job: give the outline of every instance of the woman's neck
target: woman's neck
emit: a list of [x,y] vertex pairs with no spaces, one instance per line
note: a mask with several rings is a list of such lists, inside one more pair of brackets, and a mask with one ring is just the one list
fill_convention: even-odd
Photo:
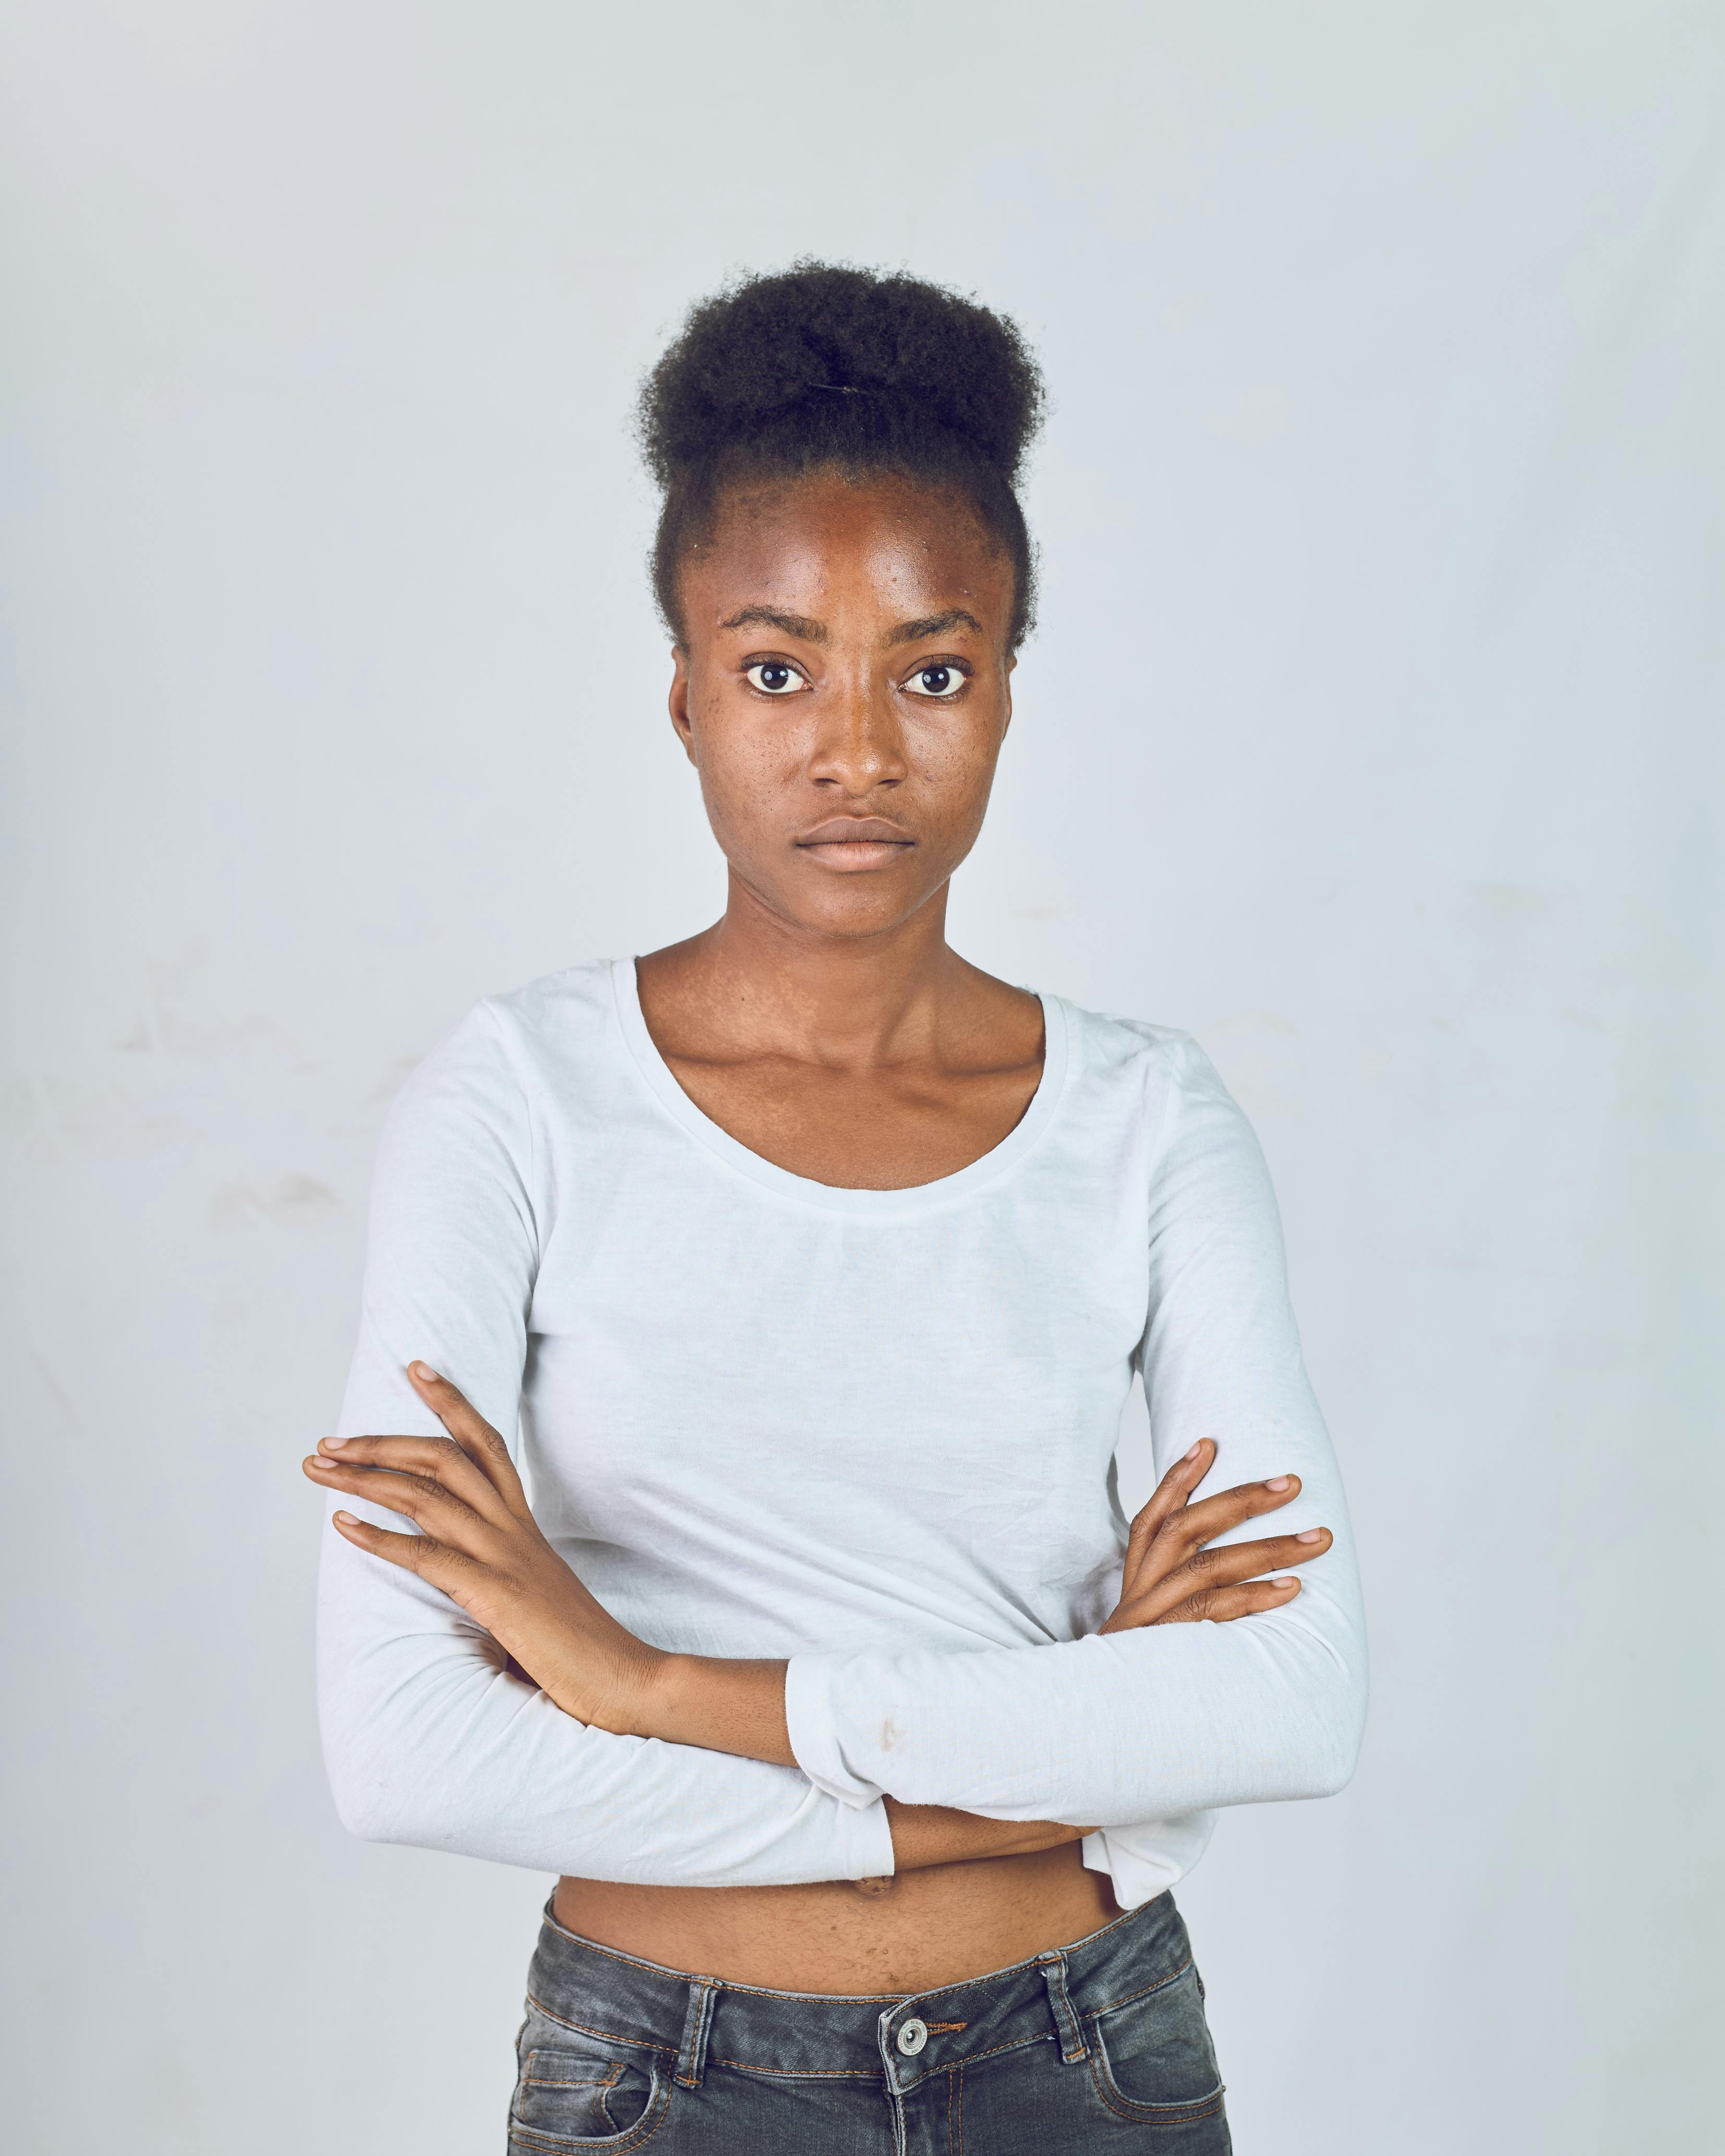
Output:
[[728,1059],[768,1056],[856,1071],[937,1058],[942,1040],[971,1029],[1002,988],[953,952],[945,938],[946,886],[904,921],[868,937],[825,934],[777,914],[733,874],[726,913],[711,928],[639,962],[655,1011],[674,1034],[700,1035],[709,1050]]

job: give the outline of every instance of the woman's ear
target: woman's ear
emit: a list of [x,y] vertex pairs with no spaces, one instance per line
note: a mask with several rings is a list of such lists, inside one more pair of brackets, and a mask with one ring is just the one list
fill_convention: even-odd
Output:
[[691,765],[696,762],[689,709],[690,690],[690,675],[686,652],[680,644],[673,646],[674,672],[669,696],[669,709],[673,725]]

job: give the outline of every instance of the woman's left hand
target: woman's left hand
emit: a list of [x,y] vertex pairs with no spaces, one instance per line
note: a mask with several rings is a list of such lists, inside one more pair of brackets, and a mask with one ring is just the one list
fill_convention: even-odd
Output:
[[1285,1474],[1194,1502],[1194,1496],[1218,1457],[1216,1440],[1199,1440],[1170,1469],[1132,1523],[1117,1607],[1099,1630],[1104,1634],[1172,1623],[1230,1621],[1283,1607],[1301,1592],[1301,1583],[1294,1577],[1264,1578],[1278,1567],[1305,1563],[1327,1552],[1334,1538],[1327,1528],[1211,1548],[1212,1541],[1246,1521],[1290,1504],[1300,1492],[1299,1477]]
[[616,1623],[539,1531],[505,1441],[454,1387],[419,1363],[407,1368],[413,1388],[449,1431],[448,1437],[371,1436],[325,1440],[303,1467],[310,1480],[409,1517],[421,1531],[414,1536],[382,1529],[341,1511],[334,1514],[334,1526],[354,1546],[424,1578],[468,1612],[561,1708],[581,1722],[619,1733],[647,1735],[646,1706],[666,1656]]

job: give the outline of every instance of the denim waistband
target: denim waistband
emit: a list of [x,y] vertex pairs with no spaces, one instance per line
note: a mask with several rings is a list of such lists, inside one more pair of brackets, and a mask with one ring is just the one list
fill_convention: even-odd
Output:
[[1075,1943],[978,1977],[911,1994],[841,1995],[791,1992],[737,1984],[665,1968],[569,1933],[547,1912],[529,1979],[529,2003],[552,2023],[658,2060],[683,2087],[698,2087],[710,2063],[770,2077],[868,2081],[903,2095],[934,2073],[1026,2045],[1051,2043],[1069,2065],[1087,2060],[1093,2039],[1087,2021],[1179,1978],[1192,1959],[1184,1925],[1167,1893]]

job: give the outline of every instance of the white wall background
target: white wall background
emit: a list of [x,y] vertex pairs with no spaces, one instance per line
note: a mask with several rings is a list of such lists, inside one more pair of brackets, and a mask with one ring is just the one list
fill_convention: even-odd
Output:
[[993,820],[954,908],[962,947],[1009,975],[1197,1031],[1260,1122],[1283,1197],[1310,1358],[1350,1475],[1374,1622],[1377,1705],[1363,1768],[1343,1799],[1234,1816],[1188,1892],[1244,2156],[1590,2156],[1717,2148],[1714,1783],[1721,1128],[1720,732],[1725,551],[1725,17],[1710,0],[1194,0],[593,6],[590,0],[12,0],[0,23],[4,178],[7,859],[8,1625],[0,2135],[21,2156],[350,2156],[495,2148],[541,1879],[345,1840],[324,1797],[312,1714],[308,1620],[318,1513],[296,1462],[334,1412],[351,1337],[370,1147],[400,1075],[475,996],[586,955],[653,947],[711,916],[721,878],[662,706],[667,666],[640,569],[650,509],[626,431],[633,386],[685,304],[729,270],[819,251],[940,275],[1016,312],[1045,355],[1055,407],[1032,488],[1046,591]]

